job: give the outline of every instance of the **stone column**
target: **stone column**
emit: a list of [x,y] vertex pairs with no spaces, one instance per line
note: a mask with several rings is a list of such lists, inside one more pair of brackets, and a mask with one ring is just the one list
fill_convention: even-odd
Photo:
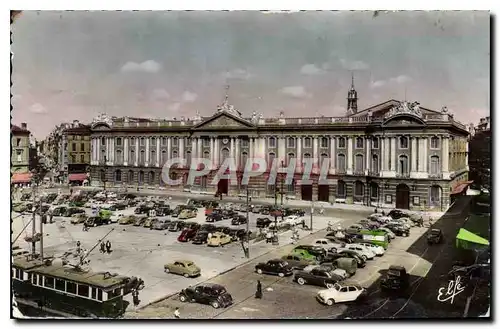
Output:
[[346,158],[347,156],[347,174],[348,174],[352,175],[353,171],[353,139],[352,137],[348,137],[347,140],[348,144],[348,148]]
[[416,172],[417,170],[417,140],[415,137],[411,137],[411,168],[410,172]]
[[442,140],[442,172],[444,173],[448,173],[449,171],[449,138],[447,137],[443,137]]
[[423,138],[423,172],[428,172],[428,138]]
[[391,148],[391,168],[390,170],[394,172],[395,170],[396,172],[396,139],[397,138],[394,137],[390,138]]
[[135,166],[138,166],[139,158],[139,139],[137,136],[135,139]]
[[150,161],[150,139],[148,136],[146,139],[146,145],[145,156],[146,154],[145,161],[145,165],[146,167],[150,165],[148,164],[153,161]]
[[302,159],[302,136],[298,136],[297,139],[297,147],[296,162],[297,160],[296,167],[296,172],[300,172],[301,171],[303,166]]
[[214,137],[210,137],[210,157],[211,165],[211,169],[213,169],[214,165],[214,157],[215,153],[214,146]]
[[123,154],[123,162],[124,166],[126,166],[128,165],[129,151],[129,144],[128,146],[129,141],[128,138],[122,138],[124,146],[124,150],[122,154]]
[[312,153],[313,161],[313,172],[316,173],[318,172],[319,157],[318,150],[318,137],[316,136],[317,137],[313,137],[313,155]]
[[240,146],[240,142],[239,138],[235,138],[235,150],[236,148],[235,162],[236,168],[239,168],[240,164],[241,156]]
[[156,138],[156,166],[159,167],[160,167],[161,161],[160,143],[160,138]]
[[197,158],[196,147],[196,139],[197,138],[193,137],[191,139],[191,155],[192,159],[193,159]]
[[371,140],[367,138],[366,140],[365,138],[366,144],[366,161],[365,174],[368,175],[368,173],[371,169]]
[[331,168],[330,172],[331,174],[335,174],[336,162],[336,138],[333,136],[331,136],[330,139],[330,168]]
[[197,154],[198,158],[202,158],[202,140],[203,139],[199,138],[197,140]]
[[171,159],[172,155],[172,137],[168,137],[167,140],[167,159]]
[[234,137],[230,137],[230,157],[234,159],[235,155],[235,144]]
[[219,144],[219,140],[220,139],[216,138],[214,140],[214,163],[215,167],[219,166],[219,160],[220,156],[219,151],[220,146]]
[[249,157],[253,159],[254,155],[254,139],[255,138],[251,137],[249,139]]

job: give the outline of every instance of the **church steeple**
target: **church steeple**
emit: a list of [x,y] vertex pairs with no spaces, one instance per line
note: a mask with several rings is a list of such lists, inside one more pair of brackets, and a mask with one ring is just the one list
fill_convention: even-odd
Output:
[[356,114],[358,109],[357,104],[358,97],[354,85],[354,76],[352,73],[352,81],[350,89],[348,92],[348,96],[347,101],[348,99],[347,109],[348,115]]

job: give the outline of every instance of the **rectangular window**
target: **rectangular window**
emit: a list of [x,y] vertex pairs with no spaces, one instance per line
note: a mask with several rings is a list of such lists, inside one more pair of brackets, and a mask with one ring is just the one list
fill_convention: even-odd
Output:
[[356,138],[356,148],[358,149],[362,149],[364,146],[364,139],[360,137]]
[[76,150],[76,143],[72,143],[72,151],[75,152]]
[[97,288],[91,288],[91,297],[92,299],[96,299],[97,293]]
[[80,285],[79,283],[77,294],[80,296],[89,297],[89,286],[85,285]]
[[311,146],[311,138],[308,137],[304,139],[304,147],[306,148],[310,148]]
[[151,138],[150,141],[151,146],[150,144],[151,148],[152,147],[156,146],[156,138]]
[[21,139],[19,138],[17,138],[16,141],[16,146],[18,146],[19,147],[21,143]]
[[392,195],[385,195],[385,203],[387,204],[391,204],[392,202]]
[[145,143],[145,138],[143,137],[141,138],[140,139],[140,144],[141,146],[145,146],[146,142]]
[[379,140],[378,138],[374,138],[373,141],[373,147],[374,149],[378,149],[379,147]]
[[98,289],[97,292],[97,300],[102,301],[103,295],[103,293],[101,289]]
[[84,155],[81,155],[80,157],[80,161],[81,163],[85,163],[85,160]]
[[81,152],[85,152],[85,145],[86,144],[82,143],[80,145],[80,150]]
[[55,282],[54,278],[45,276],[44,279],[44,286],[50,288],[54,289],[54,282]]
[[242,147],[246,147],[245,148],[249,147],[249,141],[244,139],[245,140],[241,140],[241,143]]
[[203,141],[203,147],[210,147],[210,139],[206,138],[204,138]]
[[271,148],[275,148],[276,146],[276,139],[274,137],[270,137],[272,138],[269,138],[269,147]]
[[121,138],[117,138],[116,140],[116,144],[117,146],[121,146],[122,144],[122,139]]
[[321,138],[321,140],[320,147],[323,148],[328,148],[328,138],[325,137]]
[[66,283],[65,281],[60,279],[56,279],[55,282],[55,288],[56,290],[65,291],[65,283]]
[[287,141],[288,141],[288,148],[295,148],[295,138],[291,137],[289,137]]
[[174,147],[178,146],[178,138],[173,138],[172,144]]
[[75,283],[71,282],[66,282],[66,291],[67,293],[76,294],[77,285]]
[[418,206],[420,206],[420,198],[418,196],[414,196],[413,199],[413,205]]

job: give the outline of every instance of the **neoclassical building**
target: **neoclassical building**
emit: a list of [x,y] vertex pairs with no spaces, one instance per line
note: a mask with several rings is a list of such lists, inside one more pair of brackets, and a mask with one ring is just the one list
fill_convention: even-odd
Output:
[[[279,117],[266,118],[255,113],[250,117],[245,117],[225,100],[210,117],[197,116],[191,119],[155,120],[126,117],[119,118],[102,115],[95,119],[91,126],[91,183],[97,186],[116,186],[132,188],[157,188],[165,185],[161,178],[162,165],[170,158],[185,157],[187,165],[170,169],[170,178],[175,179],[183,178],[185,185],[167,187],[199,193],[238,195],[246,194],[246,189],[254,197],[274,197],[278,194],[288,198],[316,201],[354,203],[411,209],[445,210],[449,203],[453,188],[468,180],[468,130],[445,108],[438,111],[421,107],[418,102],[411,103],[392,100],[358,111],[356,92],[353,85],[348,94],[348,111],[344,117],[286,117],[282,112]],[[291,184],[280,183],[280,176],[276,186],[267,184],[269,171],[258,177],[251,178],[247,187],[241,184],[242,173],[248,157],[262,157],[269,163],[276,159],[286,167],[292,157],[300,163],[304,158],[312,158],[315,162],[310,185],[296,184],[302,177],[303,167],[297,166],[295,177]],[[238,183],[233,185],[222,179],[216,186],[210,185],[213,177],[226,157],[236,158]],[[197,178],[192,186],[187,185],[191,157],[211,159],[211,172],[203,177]],[[325,158],[329,159],[328,178],[335,184],[325,185],[319,181],[319,167]]]

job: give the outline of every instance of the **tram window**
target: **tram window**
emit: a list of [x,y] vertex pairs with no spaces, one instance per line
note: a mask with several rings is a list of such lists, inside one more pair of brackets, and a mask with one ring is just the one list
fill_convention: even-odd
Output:
[[108,295],[107,299],[109,300],[113,298],[121,295],[121,288],[117,288],[112,291],[110,291],[109,290]]
[[91,297],[92,299],[96,299],[96,290],[97,290],[96,288],[92,288],[91,291]]
[[86,297],[90,296],[89,295],[89,286],[85,285],[78,285],[78,295]]
[[55,288],[56,290],[65,291],[65,281],[60,279],[56,279],[55,284]]
[[66,282],[66,291],[67,293],[76,294],[76,284],[71,282]]
[[14,269],[12,269],[12,278],[15,278],[16,276],[16,270]]
[[98,289],[97,294],[97,299],[100,301],[102,301],[103,293],[102,295],[102,290],[100,289]]
[[50,277],[45,277],[44,284],[45,287],[54,288],[54,278]]
[[35,274],[34,274],[31,276],[32,280],[32,284],[37,285],[38,285],[38,276]]
[[23,271],[20,269],[16,269],[16,278],[22,280],[23,278]]

